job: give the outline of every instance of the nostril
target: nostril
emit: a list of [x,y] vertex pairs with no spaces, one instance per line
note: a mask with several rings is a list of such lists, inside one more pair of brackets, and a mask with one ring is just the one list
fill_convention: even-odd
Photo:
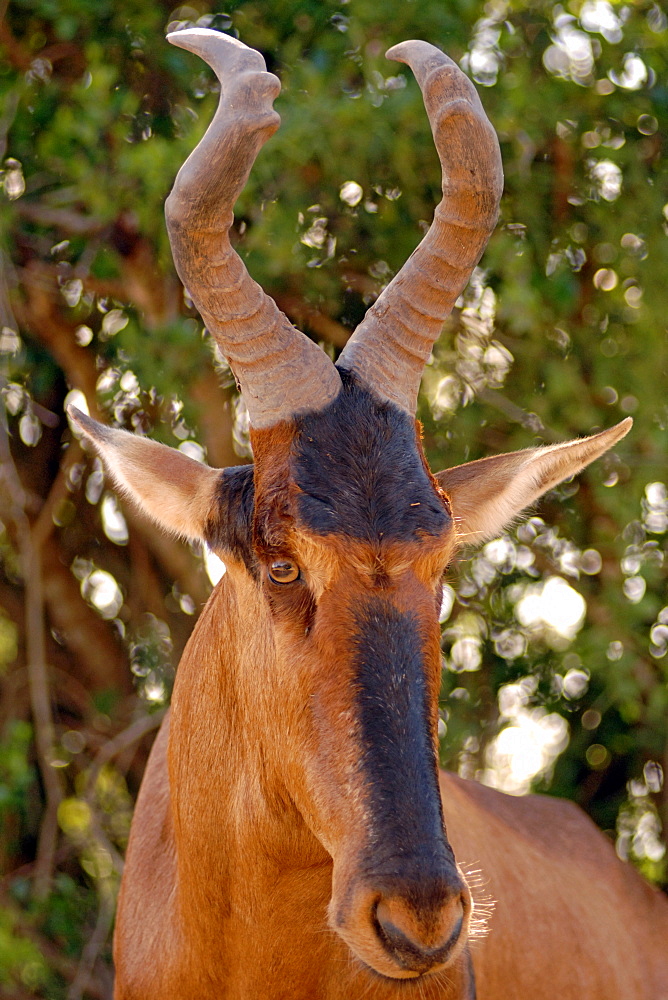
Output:
[[378,936],[385,948],[403,967],[419,972],[424,972],[447,961],[462,933],[465,911],[463,896],[454,896],[442,908],[424,910],[414,908],[404,897],[382,897],[375,906],[375,923]]

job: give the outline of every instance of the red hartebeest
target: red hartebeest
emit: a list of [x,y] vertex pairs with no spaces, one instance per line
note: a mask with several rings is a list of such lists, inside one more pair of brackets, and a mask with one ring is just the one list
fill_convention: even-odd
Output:
[[[444,175],[442,200],[425,240],[368,312],[336,365],[290,324],[249,276],[228,242],[234,204],[259,149],[279,123],[271,104],[280,87],[258,53],[215,31],[188,28],[169,40],[204,57],[221,79],[221,98],[212,126],[178,175],[166,212],[178,272],[235,373],[250,412],[255,466],[214,471],[156,443],[99,425],[76,411],[73,417],[98,451],[118,488],[167,530],[206,542],[225,559],[227,570],[200,617],[179,668],[171,711],[154,745],[138,801],[123,882],[115,941],[118,1000],[349,1000],[353,998],[471,999],[490,1000],[657,1000],[668,995],[668,904],[616,858],[609,843],[574,806],[541,798],[514,799],[437,771],[436,734],[440,660],[438,615],[442,574],[459,542],[489,538],[551,486],[580,470],[626,434],[630,421],[586,439],[482,460],[433,476],[426,465],[413,415],[421,372],[445,318],[479,259],[496,219],[502,179],[498,142],[471,83],[445,55],[423,41],[404,42],[388,54],[411,65],[422,89]],[[474,902],[455,856],[482,869],[496,908],[489,937],[470,945]]]

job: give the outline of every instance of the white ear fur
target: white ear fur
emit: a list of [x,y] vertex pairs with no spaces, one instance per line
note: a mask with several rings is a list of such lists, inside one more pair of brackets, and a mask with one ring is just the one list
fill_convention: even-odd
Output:
[[632,418],[627,418],[614,427],[589,437],[559,444],[489,457],[441,472],[435,477],[450,499],[460,544],[480,543],[495,536],[524,509],[555,485],[580,471],[624,437],[632,426]]
[[190,458],[177,450],[123,430],[110,428],[95,421],[71,405],[68,409],[68,416],[98,453],[116,488],[135,503],[141,511],[169,532],[192,539],[202,539],[214,503],[217,484],[221,473]]

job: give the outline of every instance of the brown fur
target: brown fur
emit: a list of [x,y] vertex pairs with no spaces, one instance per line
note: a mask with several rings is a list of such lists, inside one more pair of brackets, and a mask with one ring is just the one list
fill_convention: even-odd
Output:
[[[474,933],[485,905],[471,908],[471,889],[454,866],[438,896],[415,898],[414,890],[378,880],[375,858],[389,847],[381,841],[367,774],[359,768],[364,751],[355,672],[357,613],[366,606],[382,607],[416,630],[428,714],[429,742],[435,749],[440,659],[437,607],[442,571],[462,538],[499,529],[499,507],[486,501],[494,495],[504,518],[513,517],[545,487],[576,470],[629,429],[626,425],[583,441],[470,464],[431,479],[433,490],[447,489],[454,518],[441,530],[404,538],[315,534],[299,523],[299,490],[293,477],[294,426],[287,422],[252,434],[256,460],[251,569],[225,545],[224,524],[217,533],[228,570],[202,614],[179,668],[170,718],[156,741],[137,805],[119,906],[116,936],[117,1000],[239,1000],[264,996],[295,1000],[363,997],[470,1000],[468,936],[481,1000],[530,997],[534,1000],[657,1000],[668,971],[664,968],[668,904],[618,861],[604,838],[572,806],[540,799],[518,800],[442,775],[442,807],[456,856],[483,873],[487,892],[497,901],[488,938],[478,941]],[[163,526],[198,537],[213,523],[225,481],[211,470],[167,458],[151,444],[76,418],[123,488]],[[437,956],[405,964],[382,939],[376,921]],[[301,569],[299,580],[285,587],[271,582],[266,567],[276,557],[293,559]],[[420,866],[419,845],[402,844],[396,873]],[[409,787],[399,794],[408,811],[422,808]]]
[[[347,802],[346,822],[338,821],[330,798],[347,774],[346,754],[336,755],[336,774],[314,765],[320,789],[307,788],[297,759],[309,734],[300,710],[300,665],[285,660],[258,590],[241,567],[231,565],[203,614],[179,669],[171,717],[156,740],[137,808],[120,906],[115,950],[118,1000],[181,1000],[266,998],[342,1000],[357,997],[455,1000],[465,996],[464,956],[442,972],[413,981],[381,979],[357,962],[326,921],[332,886],[332,855],[344,835],[352,852],[357,842],[355,814],[362,802]],[[668,904],[616,858],[610,844],[574,806],[536,796],[518,800],[443,773],[441,787],[448,831],[458,857],[483,873],[484,887],[472,892],[496,900],[488,935],[471,944],[480,1000],[662,1000],[668,983]],[[345,679],[333,675],[327,697],[333,700]],[[331,828],[322,830],[316,812],[332,818]]]
[[[500,498],[503,516],[511,517],[558,477],[575,471],[628,428],[618,428],[586,440],[471,464],[435,477],[451,498],[453,520],[427,521],[429,531],[358,537],[307,530],[299,519],[300,492],[293,474],[295,428],[288,422],[252,434],[256,458],[253,521],[246,543],[255,555],[250,561],[226,546],[223,523],[216,532],[228,569],[200,618],[179,668],[171,713],[151,755],[133,823],[116,929],[117,1000],[222,1000],[263,996],[292,998],[395,997],[470,1000],[468,938],[479,922],[462,874],[456,868],[440,822],[432,843],[406,842],[403,824],[373,797],[374,774],[360,765],[370,751],[360,715],[359,609],[379,608],[415,635],[403,652],[424,692],[428,738],[420,773],[434,769],[440,656],[437,608],[442,573],[456,546],[469,532],[498,530],[499,511],[486,498]],[[488,938],[471,946],[481,1000],[515,996],[547,1000],[557,982],[561,1000],[656,1000],[662,974],[667,904],[617,861],[603,837],[568,805],[541,800],[515,800],[444,776],[441,780],[442,806],[456,856],[481,868],[497,906]],[[148,442],[121,435],[76,418],[119,482],[160,524],[179,531],[200,537],[229,505],[224,502],[225,479],[213,471],[166,459]],[[290,558],[301,568],[299,580],[284,586],[271,582],[267,569],[274,558]],[[430,781],[396,791],[402,809],[420,816]],[[396,669],[374,645],[366,650],[384,676],[371,674],[373,697],[385,696],[384,671]],[[423,885],[401,879],[432,864],[433,851],[446,853]],[[602,943],[628,936],[634,958],[626,961]],[[423,957],[402,959],[404,941],[415,943]],[[399,841],[383,841],[382,810]],[[387,882],[387,851],[396,858],[396,876]],[[383,796],[396,794],[382,777]],[[405,509],[414,493],[396,499]],[[582,947],[590,939],[601,953]]]

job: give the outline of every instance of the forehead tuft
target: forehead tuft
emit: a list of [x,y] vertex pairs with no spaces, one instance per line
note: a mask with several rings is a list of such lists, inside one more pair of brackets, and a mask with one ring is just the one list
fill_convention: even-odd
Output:
[[334,401],[321,411],[298,418],[291,459],[291,477],[298,488],[296,511],[298,520],[306,530],[322,535],[336,533],[371,542],[381,540],[414,541],[425,535],[439,536],[448,528],[451,518],[425,467],[413,419],[397,406],[377,399],[351,376],[342,371],[343,389]]

